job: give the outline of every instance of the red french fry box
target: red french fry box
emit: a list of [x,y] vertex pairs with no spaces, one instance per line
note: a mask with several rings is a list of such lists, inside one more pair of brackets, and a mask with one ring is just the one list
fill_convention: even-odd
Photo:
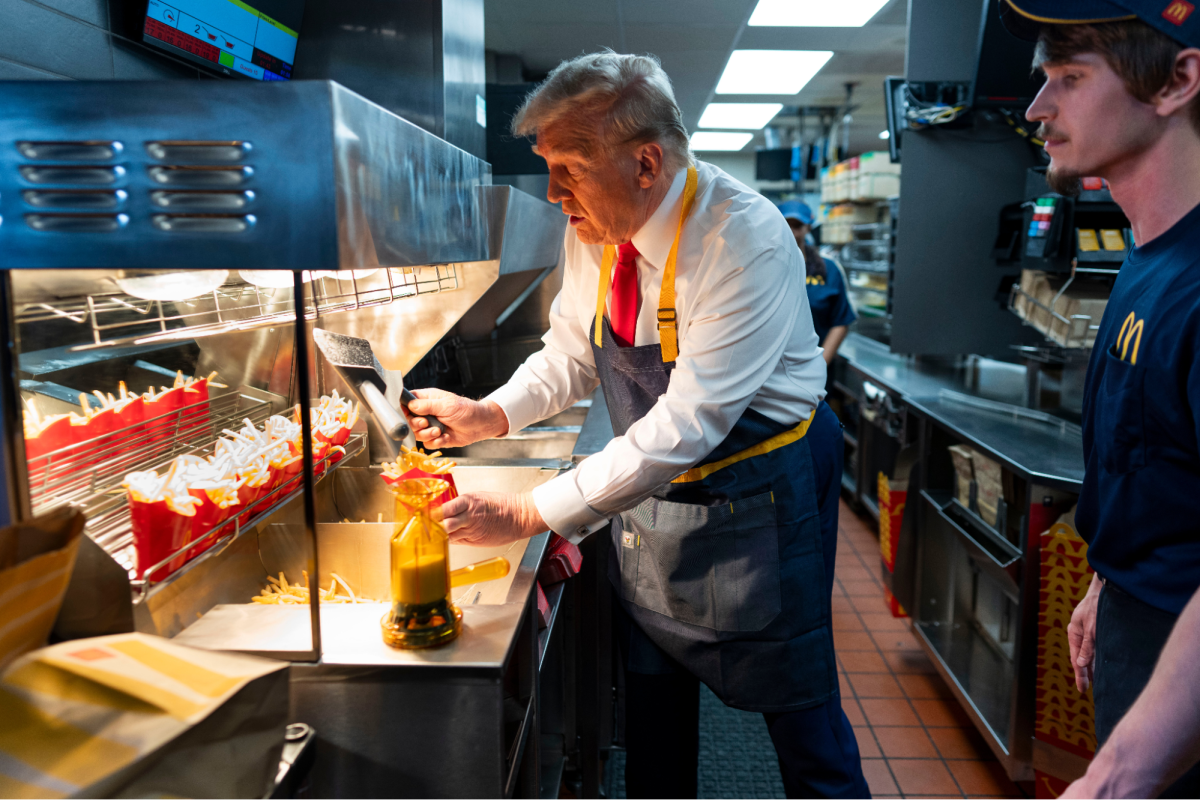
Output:
[[551,616],[551,610],[548,601],[540,582],[536,584],[537,588],[538,624],[539,630],[547,629]]
[[266,510],[266,505],[251,509],[252,505],[272,491],[271,480],[269,479],[258,486],[243,485],[238,491],[240,503],[238,508],[247,509],[242,513],[240,524],[244,526],[249,523],[252,517]]
[[147,576],[146,571],[186,545],[190,541],[193,517],[177,513],[169,508],[166,500],[146,503],[130,497],[130,503],[133,538],[137,562],[136,574],[138,578],[148,577],[153,580],[163,580],[186,563],[188,554],[182,555],[155,571],[153,575]]
[[551,540],[546,556],[539,570],[538,579],[543,585],[552,585],[563,581],[575,575],[580,571],[582,564],[582,554],[578,547],[560,536],[552,533]]
[[183,397],[183,387],[177,387],[163,392],[153,399],[144,399],[144,410],[145,428],[148,439],[152,444],[149,455],[157,456],[169,451],[175,442],[179,421],[177,413],[182,407]]
[[26,457],[31,478],[39,477],[44,474],[49,463],[45,456],[71,444],[73,432],[69,415],[64,414],[55,419],[45,426],[37,436],[25,438]]
[[314,438],[319,441],[324,442],[332,446],[342,446],[347,442],[351,432],[350,428],[339,428],[333,435],[327,436],[318,430],[314,431]]
[[324,441],[314,440],[312,444],[314,469],[314,478],[323,474],[327,468],[330,462],[324,460],[329,453],[330,445]]
[[208,420],[208,405],[209,395],[207,378],[194,381],[188,385],[181,388],[180,401],[180,424],[181,430],[191,431],[206,424]]
[[[195,514],[191,519],[192,524],[187,541],[197,541],[227,518],[226,510],[222,508],[210,498],[206,490],[200,489],[189,489],[189,494],[201,501],[195,510]],[[213,538],[200,544],[188,551],[187,558],[191,560],[213,546],[218,537]]]
[[[119,428],[119,420],[113,407],[96,410],[84,421],[72,425],[73,440],[80,445],[72,450],[71,461],[74,468],[89,469],[98,463],[108,461],[110,446],[114,438],[112,433]],[[74,417],[73,422],[82,418]]]
[[453,476],[449,473],[433,474],[417,469],[412,469],[394,479],[382,478],[389,486],[404,480],[427,478],[446,481],[449,485],[448,489],[434,501],[433,505],[441,505],[457,497],[458,494]]

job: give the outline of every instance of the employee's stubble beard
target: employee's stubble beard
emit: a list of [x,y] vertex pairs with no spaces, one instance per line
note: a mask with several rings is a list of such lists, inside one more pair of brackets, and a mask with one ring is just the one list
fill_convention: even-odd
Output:
[[[1056,166],[1052,161],[1046,175],[1047,182],[1051,190],[1063,196],[1077,196],[1081,190],[1081,178],[1083,177],[1080,173]],[[1044,140],[1050,131],[1043,122],[1038,129],[1036,135]],[[1061,138],[1057,136],[1053,138]]]

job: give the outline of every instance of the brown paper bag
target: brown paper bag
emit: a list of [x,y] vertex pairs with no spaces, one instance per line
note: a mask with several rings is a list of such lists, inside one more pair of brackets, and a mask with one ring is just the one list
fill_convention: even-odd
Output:
[[288,708],[288,674],[284,663],[248,656],[197,650],[144,634],[125,634],[66,642],[30,653],[12,663],[0,679],[0,797],[261,797],[270,794],[282,751]]
[[0,529],[0,670],[20,655],[44,645],[54,624],[72,573],[80,538],[86,519],[78,510],[65,508],[47,513],[32,520]]

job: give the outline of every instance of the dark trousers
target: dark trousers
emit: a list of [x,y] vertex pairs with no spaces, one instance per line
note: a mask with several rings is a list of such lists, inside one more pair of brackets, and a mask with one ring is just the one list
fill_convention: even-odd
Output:
[[[1097,619],[1094,692],[1097,741],[1102,745],[1148,683],[1163,648],[1178,616],[1144,603],[1108,581],[1100,595]],[[1161,798],[1200,798],[1200,765],[1196,765],[1164,791]]]
[[[699,680],[661,651],[623,610],[614,592],[614,623],[625,667],[626,791],[629,798],[696,798],[699,742]],[[836,694],[821,705],[796,712],[763,714],[776,750],[787,797],[867,798],[871,796],[861,768],[860,754],[852,728]],[[827,591],[833,592],[841,470],[841,457],[820,465],[816,476]],[[839,455],[841,429],[835,429]]]

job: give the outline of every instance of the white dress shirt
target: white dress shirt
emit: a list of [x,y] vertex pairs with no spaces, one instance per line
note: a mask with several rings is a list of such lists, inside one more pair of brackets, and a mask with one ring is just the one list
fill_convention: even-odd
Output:
[[[784,218],[770,201],[712,165],[699,162],[696,202],[682,232],[676,263],[676,296],[679,354],[666,391],[645,416],[578,467],[534,489],[533,502],[551,529],[575,543],[604,525],[612,516],[641,502],[662,486],[700,462],[725,439],[747,406],[783,424],[794,425],[807,418],[825,395],[826,368],[806,297],[804,259]],[[569,226],[565,238],[566,263],[562,289],[553,304],[544,348],[528,358],[507,384],[490,395],[508,417],[510,434],[558,413],[591,393],[600,384],[591,345],[603,246],[582,244]],[[679,171],[658,209],[631,240],[638,250],[639,306],[634,345],[658,344],[657,314],[662,274],[677,229],[687,171]]]

